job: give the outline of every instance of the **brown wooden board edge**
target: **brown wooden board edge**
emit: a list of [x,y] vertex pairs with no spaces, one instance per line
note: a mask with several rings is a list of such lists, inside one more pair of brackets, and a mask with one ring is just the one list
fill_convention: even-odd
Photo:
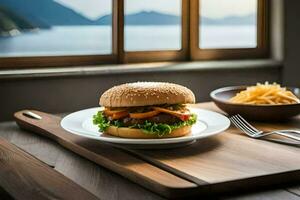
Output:
[[[187,194],[183,197],[192,198],[198,197],[196,198],[218,199],[219,196],[234,195],[243,193],[247,193],[264,191],[270,189],[274,190],[275,189],[279,189],[284,187],[288,187],[295,184],[299,184],[300,176],[300,170],[293,171],[280,173],[273,175],[266,175],[258,177],[248,178],[243,179],[239,180],[234,180],[226,182],[211,184],[203,185],[196,188],[191,188],[181,191]],[[179,196],[178,199],[182,199]]]
[[201,186],[208,185],[209,183],[203,180],[196,177],[190,175],[167,165],[161,162],[151,158],[150,156],[144,155],[141,153],[133,149],[130,149],[120,148],[127,152],[145,161],[166,171],[180,177],[196,184],[199,186]]
[[264,175],[256,177],[251,177],[238,180],[233,180],[225,182],[217,183],[208,183],[203,180],[199,179],[198,178],[180,171],[174,168],[154,159],[135,150],[128,150],[127,148],[126,152],[127,151],[143,160],[180,177],[195,183],[199,186],[196,188],[190,188],[188,191],[190,196],[195,196],[200,194],[204,196],[212,196],[220,194],[224,195],[225,194],[229,194],[236,191],[239,192],[246,192],[267,189],[273,187],[291,184],[295,183],[299,183],[300,179],[300,169],[296,170],[279,173]]
[[[92,159],[95,157],[88,157],[81,151],[89,151],[76,144],[71,142],[71,140],[62,140],[57,134],[53,134],[45,130],[37,129],[37,126],[34,124],[35,120],[24,116],[23,113],[26,111],[30,111],[36,113],[40,115],[50,117],[59,120],[56,128],[58,128],[65,132],[68,136],[72,135],[61,128],[60,123],[61,118],[55,115],[33,110],[23,110],[15,113],[14,116],[16,122],[19,127],[24,130],[30,131],[51,139],[63,146],[65,148],[91,161],[124,177],[144,187],[149,190],[154,192],[162,196],[173,199],[188,196],[184,191],[186,191],[197,187],[198,185],[188,180],[182,179],[189,183],[191,187],[187,188],[173,187],[168,187],[156,181],[145,176],[141,176],[140,174],[134,174],[135,172],[127,170],[121,166],[117,163],[115,163],[108,159],[104,157],[97,159]],[[109,145],[113,148],[119,151],[124,154],[125,153],[129,156],[135,159],[140,159],[136,156],[133,155],[121,149],[117,148],[113,145]],[[155,168],[159,169],[180,179],[182,178],[163,170],[156,166],[149,163],[148,164]],[[139,178],[144,180],[143,184],[140,184]],[[108,145],[110,144],[104,143],[102,145]],[[80,150],[76,150],[76,148],[81,148]],[[98,156],[99,155],[93,152],[92,153]]]
[[[15,199],[61,199],[71,199],[77,197],[80,199],[98,199],[97,197],[82,187],[47,165],[28,153],[11,143],[0,137],[0,188],[4,191],[11,197]],[[65,188],[61,189],[62,184]]]
[[[256,192],[265,190],[269,189],[280,188],[291,185],[299,183],[300,179],[300,170],[291,171],[280,173],[267,175],[263,175],[258,177],[254,177],[237,180],[235,180],[207,185],[202,186],[201,195],[216,195],[220,194],[225,195],[231,195],[237,193],[243,193]],[[199,191],[190,191],[191,195],[196,195]]]

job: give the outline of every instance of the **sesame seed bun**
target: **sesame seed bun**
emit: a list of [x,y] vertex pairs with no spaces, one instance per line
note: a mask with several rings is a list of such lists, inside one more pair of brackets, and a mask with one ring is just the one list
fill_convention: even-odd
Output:
[[191,90],[183,86],[177,84],[160,82],[137,82],[133,83],[129,83],[116,86],[104,92],[100,99],[99,105],[106,107],[125,107],[146,106],[150,105],[171,104],[180,104],[195,103],[195,96]]
[[191,126],[185,126],[174,130],[169,134],[165,135],[161,137],[157,135],[151,134],[147,134],[143,132],[143,131],[139,129],[127,128],[121,127],[123,128],[119,128],[115,126],[111,126],[106,129],[105,134],[113,135],[113,136],[126,138],[141,139],[147,139],[164,138],[168,138],[181,137],[187,135],[191,132]]

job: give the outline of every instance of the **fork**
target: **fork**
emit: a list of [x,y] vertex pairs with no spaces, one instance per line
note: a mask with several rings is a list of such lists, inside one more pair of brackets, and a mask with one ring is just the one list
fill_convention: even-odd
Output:
[[295,130],[278,130],[270,132],[266,132],[259,130],[253,126],[242,117],[242,116],[238,114],[233,116],[232,116],[229,118],[232,123],[238,128],[244,132],[244,133],[253,138],[259,138],[274,134],[280,135],[297,141],[300,141],[300,137],[297,137],[290,134],[288,133],[299,133],[299,131]]

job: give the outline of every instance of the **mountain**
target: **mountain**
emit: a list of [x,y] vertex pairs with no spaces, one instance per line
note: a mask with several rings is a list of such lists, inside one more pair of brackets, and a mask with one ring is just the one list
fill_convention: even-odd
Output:
[[180,24],[181,22],[181,18],[175,15],[165,14],[157,12],[151,11],[149,12],[143,11],[138,13],[127,15],[125,17],[125,21],[126,25],[173,25]]
[[19,34],[23,31],[29,31],[38,28],[29,21],[20,16],[16,13],[6,8],[0,7],[0,36],[10,36]]
[[29,20],[34,24],[40,25],[42,24],[46,24],[50,26],[59,25],[88,25],[93,24],[93,21],[88,19],[75,11],[60,4],[52,0],[0,0],[0,6],[1,6],[13,11],[19,15],[24,17],[25,19]]
[[[33,26],[41,28],[48,28],[52,26],[56,26],[61,25],[61,26],[70,25],[107,25],[111,24],[112,19],[112,15],[106,15],[96,20],[91,20],[87,18],[81,14],[53,0],[0,0],[0,6],[18,15],[19,18],[29,23]],[[152,11],[149,12],[143,11],[137,13],[131,14],[125,16],[125,23],[128,25],[176,25],[181,23],[181,20],[179,16],[161,13]],[[214,19],[205,17],[201,17],[201,23],[207,25],[232,25],[251,24],[255,24],[255,15],[249,15],[245,16],[232,16],[219,19]]]
[[3,8],[0,8],[0,36],[9,36],[15,34],[13,33],[17,34],[19,33],[18,28],[19,28],[17,24],[8,16]]
[[14,28],[29,29],[33,29],[34,27],[31,23],[22,17],[21,17],[16,13],[12,11],[2,7],[0,7],[0,13],[1,17],[0,18],[1,22],[0,22],[4,28],[6,27],[9,29]]
[[218,19],[214,19],[206,17],[201,17],[201,19],[200,23],[206,25],[252,25],[256,24],[256,15],[254,14],[248,14],[250,15],[242,16],[230,16]]
[[[148,12],[147,11],[143,11],[137,13],[126,15],[124,20],[125,20],[126,25],[175,25],[180,23],[180,17],[173,15],[165,14],[157,12],[152,11]],[[96,20],[96,22],[94,23],[101,25],[107,25],[111,24],[112,16],[113,15],[106,15]]]
[[[179,16],[166,14],[161,13],[152,11],[150,12],[143,11],[138,13],[126,15],[125,17],[125,21],[126,25],[177,25],[181,23],[181,20]],[[249,15],[243,16],[229,16],[224,18],[216,19],[205,17],[201,17],[201,19],[199,23],[206,25],[254,25],[256,22],[256,17],[253,13]],[[110,15],[106,15],[102,17],[95,21],[95,24],[102,25],[107,25],[111,24],[112,16]]]

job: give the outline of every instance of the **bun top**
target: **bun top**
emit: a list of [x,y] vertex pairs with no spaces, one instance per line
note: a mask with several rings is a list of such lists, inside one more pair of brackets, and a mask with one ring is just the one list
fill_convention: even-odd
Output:
[[183,86],[177,84],[160,82],[136,82],[134,83],[129,83],[116,86],[104,92],[100,99],[99,105],[107,107],[127,107],[144,106],[166,104],[178,104],[195,103],[195,96],[191,90]]

